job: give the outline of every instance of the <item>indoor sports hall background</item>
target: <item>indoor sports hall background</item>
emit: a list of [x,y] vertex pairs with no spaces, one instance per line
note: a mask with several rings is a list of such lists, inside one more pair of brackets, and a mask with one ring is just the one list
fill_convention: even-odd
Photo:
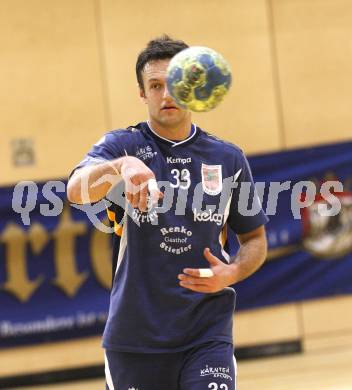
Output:
[[[290,182],[290,189],[280,193],[277,212],[267,226],[269,253],[267,262],[258,273],[236,287],[238,298],[235,319],[235,342],[239,364],[239,390],[266,389],[352,390],[352,375],[349,368],[352,360],[352,174],[352,2],[347,0],[182,0],[172,3],[159,0],[125,2],[118,0],[0,0],[0,140],[0,388],[55,382],[64,382],[58,389],[103,389],[103,352],[100,346],[100,337],[107,314],[111,276],[110,237],[94,229],[83,211],[68,205],[64,189],[70,171],[106,130],[130,125],[146,118],[146,109],[139,99],[134,70],[136,56],[150,38],[167,33],[192,45],[208,46],[222,53],[233,68],[233,87],[223,103],[212,112],[194,115],[195,122],[209,131],[241,146],[248,155],[257,182]],[[327,180],[341,181],[344,190],[337,195],[343,207],[337,216],[327,221],[313,219],[311,208],[301,209],[298,217],[291,212],[292,187],[301,181],[312,181],[318,189]],[[78,378],[89,380],[81,384],[69,381]],[[43,217],[44,208],[52,215]]]

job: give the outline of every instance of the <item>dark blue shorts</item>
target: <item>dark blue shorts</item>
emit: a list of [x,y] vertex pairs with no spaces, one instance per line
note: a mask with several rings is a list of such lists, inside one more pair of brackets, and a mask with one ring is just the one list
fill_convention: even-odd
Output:
[[232,344],[221,342],[209,342],[181,352],[173,353],[129,353],[106,350],[105,371],[107,384],[106,389],[111,390],[236,390],[236,377],[237,371]]

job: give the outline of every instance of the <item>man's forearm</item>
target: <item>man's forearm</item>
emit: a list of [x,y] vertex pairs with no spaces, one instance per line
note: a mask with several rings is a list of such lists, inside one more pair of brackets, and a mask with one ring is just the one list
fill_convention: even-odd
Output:
[[121,178],[120,173],[120,163],[119,158],[108,162],[85,167],[78,170],[70,179],[67,186],[67,196],[70,202],[80,204],[96,202],[105,197],[110,188],[116,184]]
[[233,270],[233,283],[235,283],[245,279],[258,270],[265,260],[267,253],[267,245],[265,237],[260,236],[256,236],[241,244],[241,246],[237,254],[231,258],[231,266]]
[[264,225],[248,233],[238,235],[241,245],[239,252],[232,259],[233,263],[226,264],[221,260],[211,253],[209,248],[204,248],[204,258],[208,261],[213,275],[205,277],[201,275],[201,269],[197,268],[184,268],[183,273],[178,275],[179,283],[183,287],[193,291],[205,293],[215,293],[246,278],[255,272],[263,263],[266,257],[267,249],[265,230]]

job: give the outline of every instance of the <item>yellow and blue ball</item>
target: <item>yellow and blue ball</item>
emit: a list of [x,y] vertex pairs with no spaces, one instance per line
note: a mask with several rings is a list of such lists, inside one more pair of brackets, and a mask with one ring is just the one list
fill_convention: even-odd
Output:
[[167,71],[167,84],[170,94],[179,106],[198,112],[202,112],[211,110],[219,104],[227,93],[231,85],[232,78],[230,66],[224,58],[214,50],[206,47],[194,46],[181,51],[171,59]]

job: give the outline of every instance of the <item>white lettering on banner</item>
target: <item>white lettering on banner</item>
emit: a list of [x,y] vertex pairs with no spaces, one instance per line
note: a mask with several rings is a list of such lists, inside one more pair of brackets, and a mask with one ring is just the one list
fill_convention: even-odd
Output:
[[59,317],[55,317],[48,315],[44,319],[28,321],[14,322],[8,320],[0,321],[0,337],[3,338],[17,337],[34,334],[55,332],[74,329],[75,328],[86,328],[96,324],[105,324],[107,319],[107,312],[91,312],[83,313],[80,312],[75,315]]
[[215,213],[211,210],[198,212],[196,208],[193,210],[194,216],[194,221],[197,222],[214,222],[219,226],[221,226],[223,222],[223,214],[217,213]]

